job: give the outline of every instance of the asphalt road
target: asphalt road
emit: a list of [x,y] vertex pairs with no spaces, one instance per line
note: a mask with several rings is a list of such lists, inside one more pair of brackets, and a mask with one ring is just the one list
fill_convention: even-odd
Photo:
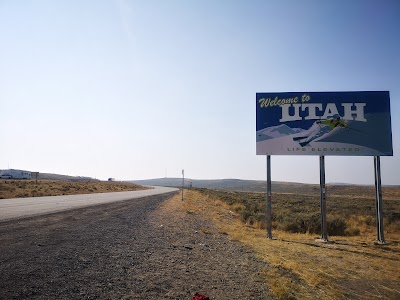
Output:
[[24,217],[39,215],[90,206],[125,200],[134,199],[177,191],[179,189],[166,187],[155,187],[152,189],[126,192],[102,193],[76,195],[54,196],[42,197],[16,198],[12,199],[0,199],[0,221],[2,221]]

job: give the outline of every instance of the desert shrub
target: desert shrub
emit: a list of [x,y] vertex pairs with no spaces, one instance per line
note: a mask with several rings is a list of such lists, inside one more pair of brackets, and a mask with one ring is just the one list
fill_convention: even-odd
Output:
[[0,184],[0,191],[8,191],[12,192],[16,190],[16,188],[15,187],[6,185]]
[[345,220],[339,217],[333,217],[333,219],[329,219],[329,217],[327,221],[327,225],[328,233],[331,235],[338,236],[342,236],[346,235],[347,224],[346,224]]
[[16,196],[16,198],[21,198],[30,197],[30,195],[26,192],[21,192],[23,193],[18,193]]
[[385,219],[387,219],[387,223],[390,224],[392,223],[400,220],[400,213],[398,212],[391,212],[386,214]]
[[375,224],[375,220],[374,219],[372,216],[368,216],[365,218],[365,222],[367,226],[368,225],[370,226]]
[[307,231],[303,230],[304,226],[304,225],[301,219],[297,218],[295,218],[293,219],[288,221],[282,224],[282,228],[285,232],[286,231],[294,233],[304,233]]
[[241,211],[245,210],[245,206],[243,204],[239,203],[234,203],[236,204],[232,204],[232,210],[236,212],[236,213],[240,213]]
[[306,215],[303,220],[304,226],[305,231],[303,231],[304,233],[308,232],[309,233],[320,233],[321,225],[321,218],[319,214],[312,214],[307,217]]
[[249,218],[247,220],[246,224],[252,226],[254,225],[256,221],[254,217],[255,216],[249,216]]
[[388,225],[385,229],[390,232],[400,232],[400,220],[396,220],[398,221],[394,221],[389,224]]
[[280,226],[282,230],[294,233],[320,233],[320,219],[319,215],[313,214],[298,214],[296,215],[286,215],[282,220]]
[[265,224],[266,220],[266,214],[263,212],[258,212],[255,216],[256,220],[259,222],[264,222]]
[[250,211],[246,210],[244,210],[240,212],[240,218],[243,223],[247,223],[247,220],[252,216]]
[[355,227],[349,227],[351,228],[346,228],[345,233],[346,236],[356,236],[360,235],[360,229]]
[[[273,228],[296,233],[304,233],[319,234],[321,230],[320,200],[317,195],[287,194],[273,193],[272,202],[272,214]],[[374,200],[359,195],[353,198],[343,197],[333,197],[328,199],[327,204],[327,211],[330,215],[327,216],[328,235],[358,235],[366,229],[370,227],[374,227],[376,222]],[[248,224],[252,222],[254,227],[265,224],[266,220],[266,197],[265,193],[251,193],[235,191],[221,191],[202,189],[198,189],[200,192],[213,198],[217,198],[230,205],[232,210],[238,213],[242,222]],[[400,200],[392,200],[385,202],[385,211],[384,220],[387,230],[398,232],[396,229],[400,223],[400,215],[399,210],[400,204]],[[248,222],[249,218],[253,220]]]
[[253,226],[255,227],[253,228],[262,229],[266,229],[266,222],[264,221],[256,221]]
[[[280,225],[278,225],[282,230],[293,233],[300,233],[321,234],[321,218],[319,214],[299,214],[285,217]],[[347,229],[347,225],[343,219],[335,217],[333,219],[328,217],[327,224],[327,230],[330,235],[337,235],[341,236],[346,235],[345,230]]]

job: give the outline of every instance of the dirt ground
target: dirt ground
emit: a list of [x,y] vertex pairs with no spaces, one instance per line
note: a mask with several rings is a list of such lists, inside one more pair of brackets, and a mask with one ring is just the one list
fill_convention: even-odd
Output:
[[214,226],[193,212],[176,209],[178,196],[168,200],[173,195],[169,194],[119,202],[100,206],[94,206],[70,211],[0,223],[0,299],[190,299],[197,292],[208,295],[212,299],[270,299],[262,272],[267,264],[256,257],[250,250],[237,242],[229,240],[224,232],[219,232]]

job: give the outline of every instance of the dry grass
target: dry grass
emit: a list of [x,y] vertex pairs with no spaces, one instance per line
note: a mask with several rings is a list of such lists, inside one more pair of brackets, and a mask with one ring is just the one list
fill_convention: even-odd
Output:
[[[333,235],[350,236],[355,236],[365,233],[373,232],[375,229],[375,201],[372,195],[362,197],[350,194],[334,194],[331,190],[328,195],[327,204],[327,223],[329,233]],[[319,196],[311,195],[287,193],[273,193],[272,210],[272,220],[274,229],[295,233],[304,233],[319,234],[320,230],[320,201]],[[265,229],[266,225],[265,204],[265,194],[235,191],[228,191],[202,189],[198,190],[202,193],[221,200],[230,205],[231,210],[239,214],[241,221],[258,229]],[[398,233],[400,226],[400,200],[395,198],[396,194],[394,189],[391,194],[387,195],[384,199],[384,219],[386,231],[389,235]],[[364,187],[358,187],[361,195],[365,193]],[[341,188],[341,192],[345,191]]]
[[122,182],[113,182],[91,181],[66,181],[56,180],[52,181],[48,180],[40,180],[37,182],[33,180],[2,180],[0,183],[0,199],[14,198],[47,196],[68,195],[81,194],[102,193],[109,192],[132,191],[144,189],[146,188],[132,183]]
[[[293,234],[281,231],[272,231],[277,240],[266,240],[266,232],[253,226],[247,226],[240,221],[237,213],[229,205],[215,197],[203,194],[197,191],[188,191],[185,196],[185,201],[180,206],[183,211],[200,214],[216,224],[220,232],[228,234],[231,240],[236,240],[241,242],[254,250],[257,255],[267,263],[265,270],[261,270],[273,296],[278,299],[400,299],[400,231],[390,233],[387,238],[391,243],[387,245],[378,245],[374,243],[376,232],[365,230],[358,236],[352,237],[331,237],[332,243],[321,243],[316,241],[318,236],[307,234]],[[359,220],[357,215],[352,222],[361,222],[365,224],[364,220]],[[241,210],[240,206],[234,208]]]

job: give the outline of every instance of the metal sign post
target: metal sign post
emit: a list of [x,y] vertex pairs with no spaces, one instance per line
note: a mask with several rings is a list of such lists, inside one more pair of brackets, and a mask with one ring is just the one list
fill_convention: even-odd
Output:
[[270,155],[267,155],[267,206],[266,217],[267,237],[268,239],[272,239],[272,200],[271,181],[271,162]]
[[380,156],[375,156],[374,159],[374,164],[375,182],[376,202],[375,207],[376,205],[376,215],[377,235],[377,239],[379,243],[385,244],[384,234],[383,213],[383,203],[382,199],[381,180],[380,160]]
[[39,172],[31,172],[31,175],[32,179],[36,179],[36,183],[38,180]]
[[320,156],[320,196],[321,216],[321,240],[326,242],[328,241],[328,237],[326,219],[326,194],[325,173],[325,161],[324,156]]

